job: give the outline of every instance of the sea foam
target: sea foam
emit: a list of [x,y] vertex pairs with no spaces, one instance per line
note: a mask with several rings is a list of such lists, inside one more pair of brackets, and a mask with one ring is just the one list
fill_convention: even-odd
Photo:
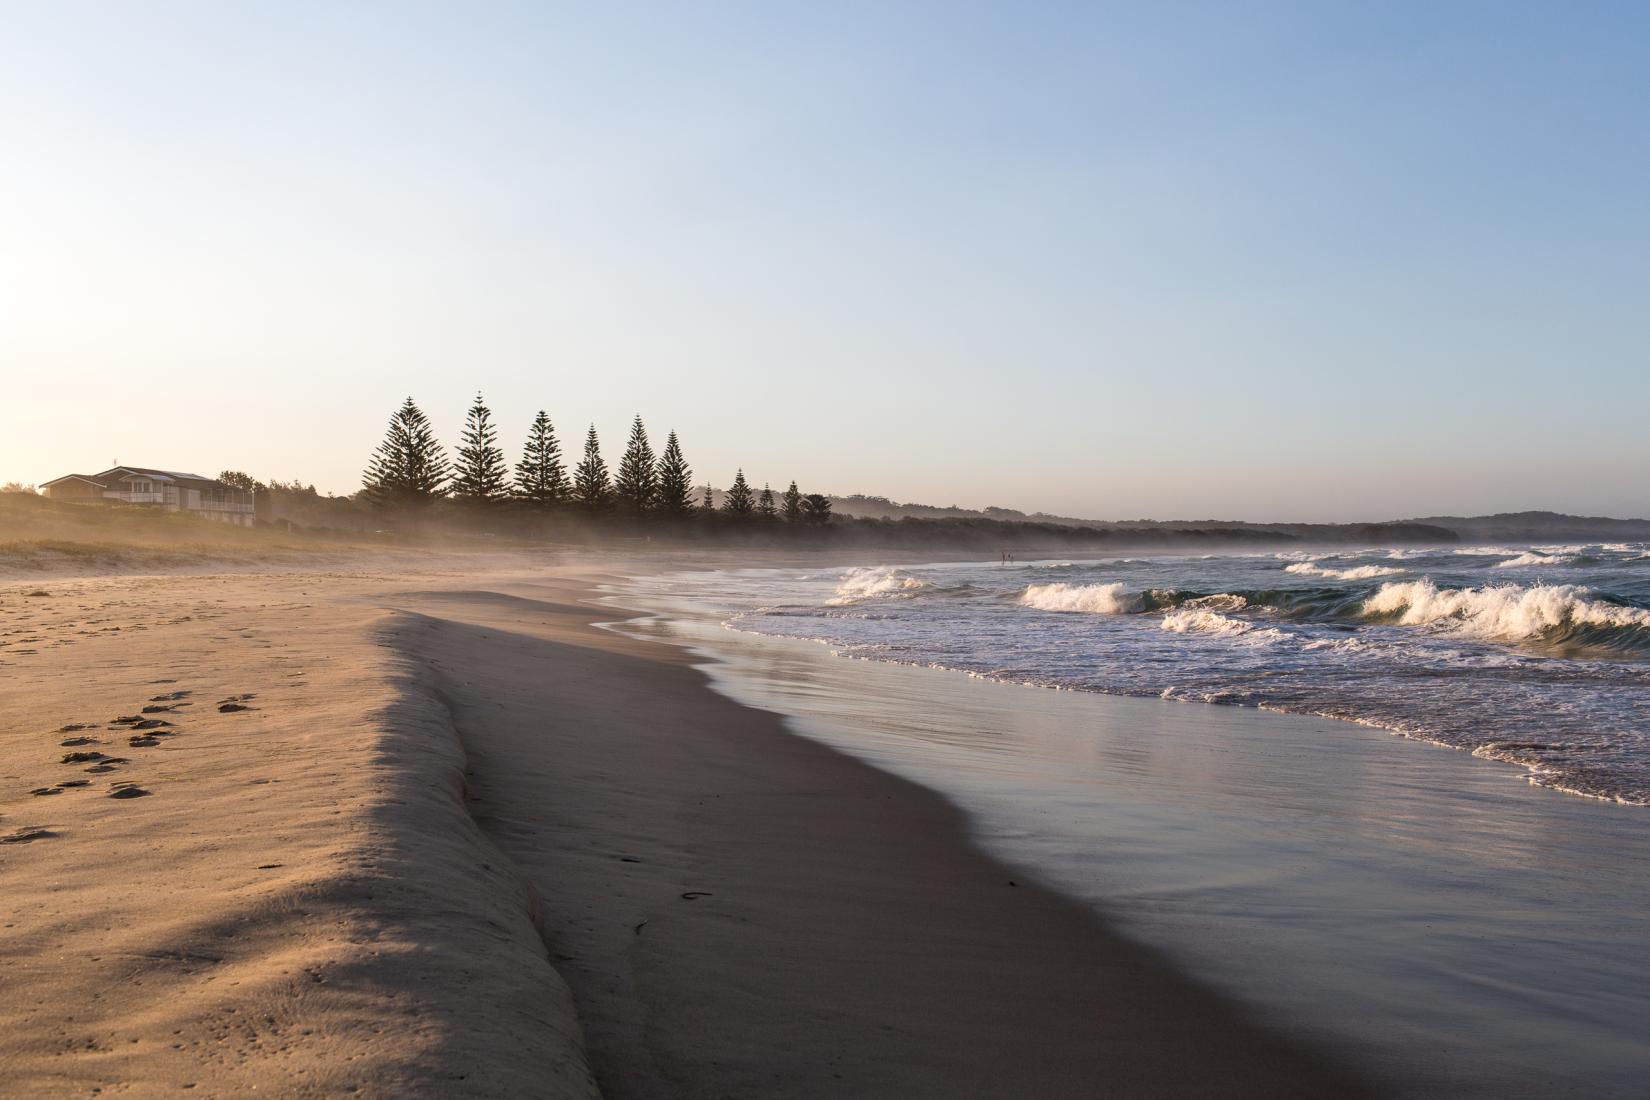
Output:
[[834,595],[827,603],[833,605],[846,605],[870,599],[908,597],[929,586],[929,582],[892,567],[864,567],[852,569],[841,578]]
[[1572,555],[1529,551],[1503,561],[1495,562],[1494,568],[1502,569],[1569,564],[1575,560]]
[[1058,583],[1029,586],[1020,596],[1019,603],[1025,606],[1048,611],[1100,614],[1123,614],[1138,610],[1141,606],[1139,597],[1128,594],[1121,582],[1081,585]]
[[1297,575],[1319,576],[1327,578],[1343,580],[1361,580],[1402,574],[1407,571],[1403,568],[1373,565],[1368,565],[1342,569],[1325,568],[1311,561],[1303,561],[1286,566],[1285,572]]
[[1365,617],[1390,619],[1400,625],[1434,627],[1485,640],[1507,642],[1534,640],[1579,627],[1650,627],[1650,611],[1591,599],[1591,590],[1578,585],[1508,585],[1460,589],[1439,588],[1429,578],[1415,581],[1387,583],[1362,605]]
[[1161,629],[1180,634],[1204,634],[1225,637],[1243,637],[1251,641],[1273,641],[1285,639],[1288,634],[1275,628],[1259,628],[1251,621],[1232,617],[1209,609],[1189,606],[1166,613],[1161,623]]

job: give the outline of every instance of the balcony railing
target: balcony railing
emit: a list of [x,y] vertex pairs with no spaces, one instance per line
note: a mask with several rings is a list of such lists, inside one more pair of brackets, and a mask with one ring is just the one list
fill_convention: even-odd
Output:
[[255,512],[255,505],[252,499],[234,501],[217,499],[202,499],[192,505],[185,501],[180,502],[177,494],[160,491],[144,492],[134,492],[109,490],[103,493],[103,498],[133,504],[166,504],[187,511],[251,514]]

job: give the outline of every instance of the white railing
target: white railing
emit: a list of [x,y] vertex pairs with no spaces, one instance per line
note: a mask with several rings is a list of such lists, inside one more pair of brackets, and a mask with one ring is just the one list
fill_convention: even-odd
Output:
[[[167,504],[177,507],[180,503],[176,495],[160,491],[148,492],[111,491],[103,492],[103,498],[134,504]],[[250,514],[255,512],[255,504],[251,501],[231,501],[204,499],[193,505],[181,501],[182,510],[190,511]]]

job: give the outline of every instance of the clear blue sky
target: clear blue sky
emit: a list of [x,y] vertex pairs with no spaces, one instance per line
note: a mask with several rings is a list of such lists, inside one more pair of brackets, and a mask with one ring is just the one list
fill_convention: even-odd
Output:
[[396,403],[413,394],[451,441],[473,392],[484,390],[513,453],[535,409],[547,408],[571,451],[593,420],[615,456],[630,415],[679,432],[697,473],[725,486],[738,464],[759,483],[1112,517],[1350,518],[1531,508],[1650,515],[1650,9],[1636,4],[544,4],[111,2],[0,5],[0,479],[34,481],[119,460],[212,472],[226,466],[349,492]]

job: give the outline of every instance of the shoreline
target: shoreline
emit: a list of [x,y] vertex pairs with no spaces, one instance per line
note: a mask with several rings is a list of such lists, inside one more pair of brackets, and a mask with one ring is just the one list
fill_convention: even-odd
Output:
[[[591,585],[579,580],[495,585],[468,595],[434,593],[410,602],[437,625],[424,658],[442,669],[441,688],[472,755],[472,805],[483,828],[538,888],[555,960],[574,992],[597,1079],[609,1096],[758,1094],[778,1089],[788,1095],[1089,1095],[1098,1087],[1133,1095],[1363,1095],[1366,1085],[1317,1054],[1272,1032],[1151,950],[1116,934],[1088,910],[977,849],[962,814],[941,795],[790,732],[778,716],[728,700],[678,647],[629,639],[594,625],[611,611]],[[537,705],[547,690],[557,709],[548,724]],[[563,843],[543,842],[550,826]]]
[[[1108,686],[1024,678],[933,655],[903,658],[885,653],[844,653],[853,659],[918,669],[958,673],[974,679],[1008,686],[1128,699],[1161,699],[1182,703],[1253,710],[1298,719],[1353,724],[1431,748],[1444,749],[1516,771],[1518,778],[1531,786],[1606,805],[1636,808],[1650,806],[1645,797],[1564,778],[1565,773],[1550,761],[1519,751],[1545,748],[1510,734],[1481,742],[1463,741],[1449,731],[1418,727],[1395,717],[1372,716],[1303,699],[1293,703],[1287,699],[1230,699],[1184,691],[1169,680],[1146,685]],[[740,633],[819,645],[835,652],[855,648],[855,643],[807,632],[773,631],[734,626]],[[707,592],[664,596],[655,585],[647,600],[664,600],[673,613],[695,613],[719,599]],[[742,618],[768,609],[730,598],[717,614]],[[930,568],[971,563],[926,561],[898,558],[878,558],[877,571],[896,566],[924,565]],[[612,596],[613,607],[657,615],[659,606],[626,604],[623,590]],[[678,568],[649,581],[669,576],[713,571],[738,576],[742,569]],[[837,569],[870,571],[871,567],[842,565],[842,559],[831,559]],[[749,572],[762,573],[774,571],[766,561]],[[812,572],[825,562],[810,561],[805,566]]]
[[1650,891],[1618,876],[1592,873],[1650,858],[1650,844],[1629,808],[1539,787],[1464,753],[1437,753],[1376,727],[1272,711],[1075,691],[1035,691],[958,672],[872,660],[844,660],[816,642],[725,629],[720,611],[671,594],[656,582],[615,589],[609,605],[648,613],[617,628],[688,646],[728,697],[787,716],[788,728],[942,793],[969,814],[971,839],[996,857],[1026,870],[1253,1009],[1285,1034],[1303,1036],[1401,1094],[1541,1097],[1575,1086],[1614,1096],[1650,1068],[1635,1037],[1650,1021],[1637,950]]
[[[811,1095],[1194,1094],[1227,1096],[1360,1095],[1357,1076],[1277,1032],[1062,896],[1024,879],[972,843],[963,816],[942,796],[791,733],[777,716],[726,700],[679,647],[625,638],[593,624],[611,617],[594,586],[613,569],[548,564],[542,557],[479,577],[463,562],[432,563],[420,576],[392,568],[90,579],[34,579],[0,586],[0,612],[38,644],[4,651],[7,768],[0,833],[39,828],[41,837],[0,847],[0,876],[18,914],[0,939],[8,1004],[0,1062],[35,1095],[81,1095],[91,1086],[145,1094],[190,1085],[220,1096],[258,1085],[282,1095],[521,1095]],[[154,796],[117,800],[80,786],[32,797],[24,785],[61,780],[57,726],[87,721],[98,744],[123,737],[110,718],[171,691],[193,691],[163,739],[113,767]],[[218,697],[248,696],[246,712],[217,712]]]

